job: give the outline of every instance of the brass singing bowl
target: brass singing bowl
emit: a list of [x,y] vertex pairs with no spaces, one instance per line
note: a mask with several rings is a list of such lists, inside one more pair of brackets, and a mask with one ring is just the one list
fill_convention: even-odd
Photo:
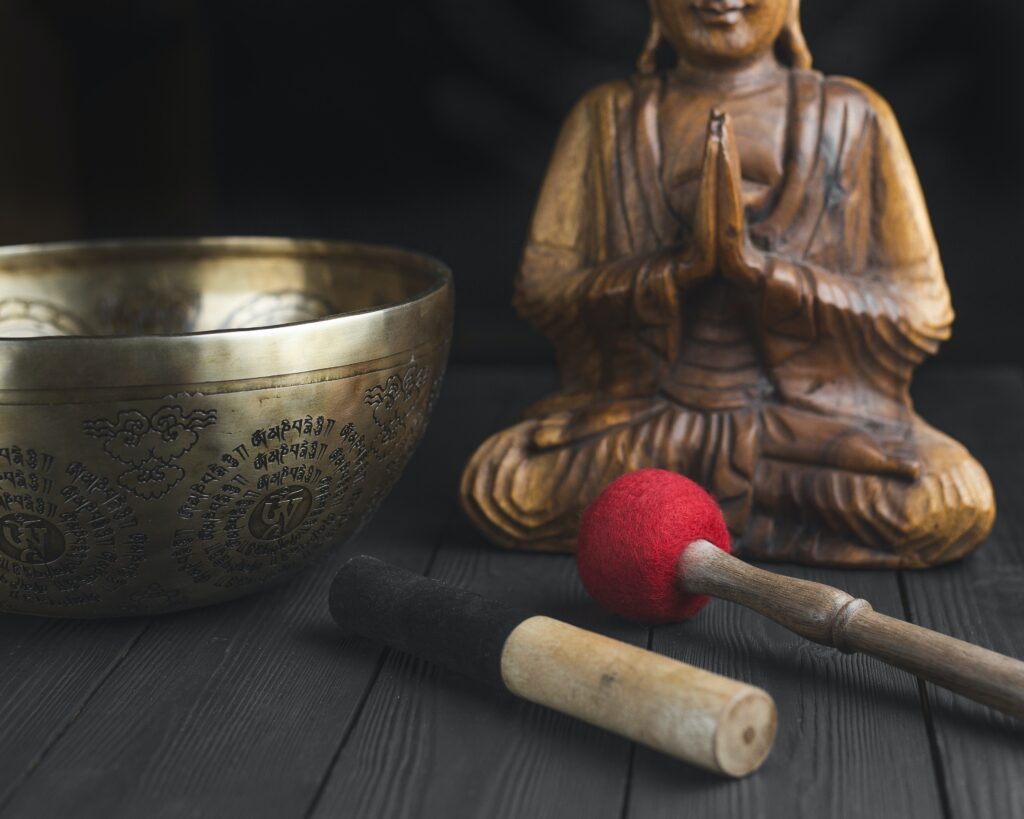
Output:
[[161,613],[224,601],[261,589],[294,573],[365,524],[398,478],[424,430],[447,360],[452,324],[452,276],[441,263],[410,252],[351,244],[259,238],[39,245],[0,249],[0,611],[67,617],[97,617]]

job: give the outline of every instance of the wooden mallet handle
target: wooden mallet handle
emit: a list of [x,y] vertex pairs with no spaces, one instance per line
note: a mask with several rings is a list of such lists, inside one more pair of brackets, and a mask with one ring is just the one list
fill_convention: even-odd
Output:
[[698,766],[737,778],[758,769],[771,749],[777,727],[774,701],[762,690],[549,618],[532,615],[365,556],[349,561],[337,574],[330,591],[330,610],[337,623],[348,632],[363,635],[486,682],[507,688],[513,694],[578,718]]
[[832,587],[768,572],[749,565],[705,541],[695,541],[683,551],[678,564],[678,581],[682,592],[714,596],[751,608],[810,640],[850,653],[859,652],[875,657],[929,681],[1016,717],[1024,717],[1024,662],[874,611],[869,603]]

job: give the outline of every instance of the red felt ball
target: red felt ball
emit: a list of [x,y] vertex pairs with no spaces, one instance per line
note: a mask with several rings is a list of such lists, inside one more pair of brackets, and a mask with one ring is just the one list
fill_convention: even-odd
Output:
[[598,603],[628,619],[648,623],[678,622],[693,616],[708,603],[709,597],[685,594],[677,586],[677,561],[686,547],[696,540],[706,540],[727,552],[731,552],[731,541],[721,510],[711,496],[696,483],[678,474],[658,469],[645,469],[628,474],[614,481],[584,513],[579,534],[577,567],[584,586]]

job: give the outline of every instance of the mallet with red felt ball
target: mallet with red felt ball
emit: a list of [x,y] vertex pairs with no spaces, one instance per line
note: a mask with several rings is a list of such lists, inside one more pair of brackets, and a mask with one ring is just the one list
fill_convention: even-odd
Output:
[[580,576],[589,593],[603,606],[629,619],[651,623],[677,622],[696,615],[712,596],[738,603],[761,613],[801,636],[848,653],[863,652],[960,694],[1014,716],[1024,718],[1024,662],[876,612],[869,603],[834,588],[761,570],[732,557],[730,539],[721,510],[704,490],[684,476],[652,468],[625,475],[610,485],[582,516],[577,559]]
[[758,768],[770,752],[777,726],[774,701],[763,690],[555,620],[530,614],[368,557],[350,559],[335,577],[330,594],[331,615],[345,631],[373,638],[448,668],[504,688],[518,696],[584,720],[691,763],[738,778]]

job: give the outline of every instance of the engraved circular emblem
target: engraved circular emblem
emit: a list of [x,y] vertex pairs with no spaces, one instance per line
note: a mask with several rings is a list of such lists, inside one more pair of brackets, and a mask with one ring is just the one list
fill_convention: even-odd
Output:
[[16,513],[6,515],[0,518],[0,551],[11,558],[25,564],[41,565],[53,562],[62,556],[65,550],[65,539],[63,533],[46,519],[30,514]]
[[257,503],[249,517],[249,530],[253,536],[259,540],[271,540],[281,538],[289,534],[299,527],[307,518],[313,505],[313,495],[307,487],[299,485],[279,489],[269,494]]
[[77,462],[64,464],[50,453],[32,447],[14,444],[0,447],[0,598],[25,611],[34,607],[72,609],[93,606],[130,585],[146,557],[147,538],[125,493],[109,478]]
[[317,412],[272,421],[253,431],[206,466],[177,511],[182,522],[173,534],[172,555],[179,569],[196,583],[222,587],[259,586],[297,570],[332,544],[348,538],[372,515],[397,479],[421,434],[435,383],[427,367],[417,362],[383,378],[368,375],[357,388],[362,392],[361,410],[339,420]]

